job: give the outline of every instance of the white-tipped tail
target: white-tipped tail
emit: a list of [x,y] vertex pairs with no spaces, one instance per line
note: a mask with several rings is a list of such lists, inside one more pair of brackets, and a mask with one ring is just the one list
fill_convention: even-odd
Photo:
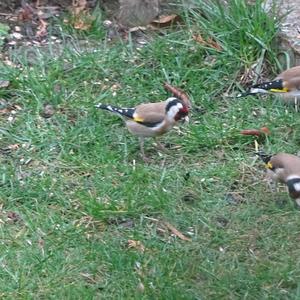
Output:
[[99,103],[94,106],[97,108],[101,108],[102,104],[103,103]]

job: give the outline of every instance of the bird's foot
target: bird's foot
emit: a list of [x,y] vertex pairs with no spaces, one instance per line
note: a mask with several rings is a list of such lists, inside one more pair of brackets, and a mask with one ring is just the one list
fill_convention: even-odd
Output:
[[158,141],[156,141],[156,147],[160,150],[164,152],[167,152],[167,148],[161,143]]
[[151,159],[144,154],[141,154],[141,156],[144,162],[146,163],[150,163],[151,161]]
[[294,204],[296,209],[299,210],[300,210],[300,198],[299,198],[295,199],[295,200]]

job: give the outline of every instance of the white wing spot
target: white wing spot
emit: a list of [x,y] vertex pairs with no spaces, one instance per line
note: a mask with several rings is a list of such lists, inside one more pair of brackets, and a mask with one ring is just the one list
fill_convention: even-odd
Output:
[[113,111],[112,107],[109,105],[108,104],[107,109],[108,109],[112,111]]

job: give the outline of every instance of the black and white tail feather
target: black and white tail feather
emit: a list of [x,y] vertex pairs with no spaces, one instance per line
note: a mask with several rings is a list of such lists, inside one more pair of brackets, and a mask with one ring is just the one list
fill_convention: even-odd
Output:
[[95,108],[106,110],[119,115],[122,117],[124,117],[128,118],[133,119],[134,117],[135,108],[122,108],[110,105],[100,103],[94,106],[97,107]]
[[250,87],[250,88],[247,92],[237,95],[237,98],[245,97],[249,95],[263,94],[267,94],[271,92],[286,92],[284,89],[283,84],[283,80],[281,79],[276,80],[257,84],[256,84]]

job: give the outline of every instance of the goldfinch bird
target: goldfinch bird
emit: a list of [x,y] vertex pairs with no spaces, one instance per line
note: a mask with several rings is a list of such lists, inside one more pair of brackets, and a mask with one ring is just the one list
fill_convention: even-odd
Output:
[[130,133],[139,137],[141,152],[144,161],[147,161],[144,150],[144,138],[149,137],[157,137],[171,130],[177,122],[187,117],[189,112],[188,108],[180,99],[173,97],[169,97],[166,101],[155,103],[147,103],[141,104],[133,108],[121,108],[110,105],[100,103],[96,105],[96,108],[107,110],[120,116],[125,120],[125,123]]
[[290,197],[294,200],[297,207],[300,208],[300,157],[291,154],[283,153],[279,153],[275,155],[267,155],[262,152],[257,152],[257,154],[263,161],[266,165],[268,177],[275,183],[280,182],[286,184]]
[[281,96],[284,100],[289,101],[296,101],[300,100],[300,66],[296,66],[285,71],[279,74],[273,81],[260,83],[252,86],[247,92],[238,95],[238,97],[244,97],[249,95],[262,94],[276,94]]

